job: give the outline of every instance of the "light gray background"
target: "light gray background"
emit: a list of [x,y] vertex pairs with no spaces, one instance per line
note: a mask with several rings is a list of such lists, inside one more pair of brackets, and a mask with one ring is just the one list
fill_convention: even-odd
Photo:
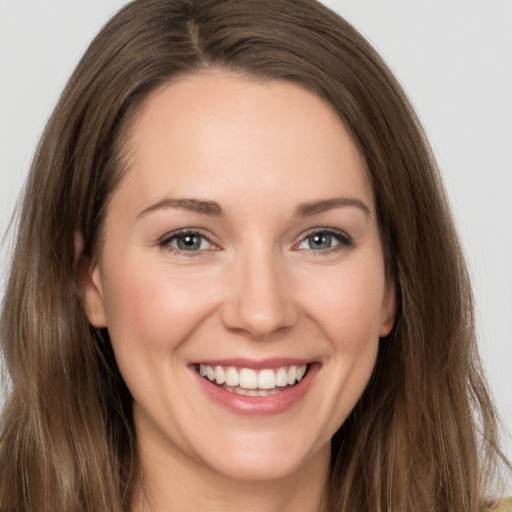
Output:
[[[512,0],[327,0],[326,4],[335,9],[352,23],[373,43],[397,75],[422,119],[441,167],[468,259],[476,297],[479,341],[490,384],[504,423],[510,431],[512,424]],[[0,0],[0,234],[5,231],[43,126],[67,78],[90,40],[103,24],[127,0]],[[5,242],[0,255],[1,273],[0,291],[2,295],[9,244]],[[508,455],[512,457],[512,441],[509,435],[505,444]]]

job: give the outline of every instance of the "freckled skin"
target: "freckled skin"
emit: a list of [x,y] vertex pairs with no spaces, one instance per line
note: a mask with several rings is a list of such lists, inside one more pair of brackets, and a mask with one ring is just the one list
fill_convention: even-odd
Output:
[[[105,244],[89,274],[86,290],[88,318],[94,326],[107,326],[121,372],[133,396],[135,420],[143,468],[158,511],[174,503],[188,503],[193,511],[208,496],[208,511],[218,502],[220,510],[234,510],[236,489],[244,489],[245,496],[278,496],[296,510],[317,510],[329,459],[330,439],[356,404],[373,370],[379,339],[391,330],[395,310],[394,289],[386,279],[372,191],[363,161],[342,122],[321,99],[297,85],[282,81],[263,82],[225,72],[211,71],[177,80],[155,93],[135,121],[128,143],[130,157],[128,171],[111,199],[105,221]],[[296,405],[277,415],[262,418],[237,415],[212,402],[199,386],[190,362],[233,357],[259,359],[294,356],[319,363],[320,368],[305,396]],[[165,198],[192,198],[219,203],[223,215],[206,215],[183,208],[157,208],[140,217],[140,211]],[[356,198],[368,207],[370,214],[355,206],[339,206],[310,216],[296,216],[298,204],[337,197]],[[351,243],[332,237],[330,249],[320,249],[311,245],[310,230],[348,233]],[[185,228],[203,237],[200,250],[180,251],[174,232]]]

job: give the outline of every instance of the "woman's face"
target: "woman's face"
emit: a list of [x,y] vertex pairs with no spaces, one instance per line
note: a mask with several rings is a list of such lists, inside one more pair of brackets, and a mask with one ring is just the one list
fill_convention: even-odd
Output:
[[281,477],[305,467],[327,467],[331,438],[358,401],[374,368],[379,339],[391,330],[395,310],[393,286],[386,280],[373,194],[363,160],[343,124],[327,104],[300,86],[286,81],[261,81],[221,71],[209,71],[180,79],[154,93],[136,118],[127,142],[128,168],[108,207],[104,227],[104,245],[89,273],[86,288],[86,310],[92,325],[108,328],[118,365],[134,400],[134,416],[142,460],[163,465],[175,462],[239,479],[265,479]]

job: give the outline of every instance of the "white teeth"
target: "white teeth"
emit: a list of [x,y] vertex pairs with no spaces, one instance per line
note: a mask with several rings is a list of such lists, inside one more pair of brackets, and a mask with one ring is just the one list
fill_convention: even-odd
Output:
[[207,366],[206,369],[207,378],[212,381],[216,377],[214,368],[210,366]]
[[291,385],[294,383],[297,377],[297,370],[296,366],[291,366],[288,372],[288,384]]
[[224,370],[221,366],[216,366],[215,369],[215,379],[218,385],[219,385],[223,384],[226,380],[226,378]]
[[226,380],[226,385],[232,387],[239,386],[240,383],[239,378],[239,374],[236,368],[232,367],[228,367],[225,374]]
[[274,371],[270,369],[264,369],[259,373],[258,378],[258,388],[265,390],[272,389],[276,387],[276,375]]
[[282,387],[287,385],[288,383],[288,375],[285,368],[281,367],[276,373],[276,386],[278,386]]
[[247,389],[258,389],[258,375],[254,370],[246,368],[241,369],[239,374],[240,382],[240,387]]
[[230,392],[246,396],[254,396],[252,397],[260,396],[264,396],[273,395],[277,394],[281,392],[281,390],[277,388],[269,390],[248,390],[238,386],[236,387],[224,387],[224,389]]
[[274,390],[279,391],[277,388],[281,388],[301,381],[307,370],[307,365],[298,366],[293,365],[276,369],[268,369],[256,370],[249,368],[223,367],[218,365],[214,366],[199,364],[199,374],[218,385],[224,385],[224,389],[237,388],[233,391],[240,394],[252,396],[266,396]]

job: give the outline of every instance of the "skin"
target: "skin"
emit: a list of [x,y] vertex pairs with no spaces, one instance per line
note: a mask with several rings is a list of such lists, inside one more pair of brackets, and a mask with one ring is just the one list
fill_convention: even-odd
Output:
[[[132,394],[136,427],[144,478],[133,510],[312,511],[322,510],[322,495],[329,464],[330,440],[360,398],[374,367],[380,337],[391,331],[395,312],[394,286],[386,278],[373,194],[363,160],[340,119],[322,99],[295,84],[282,81],[259,81],[249,77],[221,71],[210,71],[178,79],[154,92],[136,118],[127,141],[128,168],[108,206],[104,225],[105,243],[88,270],[85,288],[87,317],[95,327],[108,327],[119,368]],[[286,411],[261,417],[237,414],[212,401],[202,390],[196,373],[189,367],[191,362],[237,357],[260,361],[272,357],[293,357],[315,362],[318,368],[305,395]],[[198,250],[179,252],[175,231],[186,227],[204,237]],[[183,198],[214,202],[223,210],[219,216],[164,202]],[[311,230],[337,232],[320,248],[311,242]],[[323,203],[314,211],[303,204],[340,198],[335,204]]]

